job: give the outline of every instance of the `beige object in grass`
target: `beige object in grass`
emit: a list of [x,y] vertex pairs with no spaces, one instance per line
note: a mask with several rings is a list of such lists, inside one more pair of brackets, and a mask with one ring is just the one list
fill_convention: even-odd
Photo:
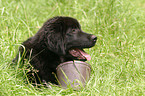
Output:
[[67,61],[69,62],[60,63],[62,64],[58,65],[57,70],[57,78],[60,85],[61,86],[65,88],[71,87],[72,88],[76,89],[80,89],[80,88],[85,86],[90,77],[91,71],[91,66],[85,62],[79,61],[73,61],[75,62],[71,61]]

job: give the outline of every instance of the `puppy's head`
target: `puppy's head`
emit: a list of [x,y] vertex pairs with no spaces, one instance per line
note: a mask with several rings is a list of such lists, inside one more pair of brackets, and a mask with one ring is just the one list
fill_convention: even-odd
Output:
[[42,27],[45,34],[46,42],[46,46],[47,44],[48,49],[59,55],[60,55],[64,56],[68,54],[72,56],[72,58],[77,59],[87,59],[87,55],[86,54],[83,50],[83,48],[89,48],[95,45],[97,38],[95,35],[93,35],[86,33],[81,30],[81,27],[77,20],[73,18],[69,17],[55,17],[50,19],[45,23],[44,23],[43,27]]

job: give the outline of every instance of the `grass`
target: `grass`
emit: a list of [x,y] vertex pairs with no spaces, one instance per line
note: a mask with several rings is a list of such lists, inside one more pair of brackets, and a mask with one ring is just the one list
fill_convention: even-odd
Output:
[[[143,96],[145,93],[145,29],[145,5],[145,1],[143,0],[105,0],[48,0],[50,1],[44,0],[0,0],[0,75],[0,95],[3,96],[20,95],[18,96],[35,95],[64,95],[83,96],[90,95],[94,96],[99,95],[106,96],[110,95],[123,96],[121,95],[130,96]],[[67,89],[63,89],[52,85],[52,89],[44,88],[38,88],[34,87],[30,84],[25,84],[25,78],[26,76],[24,72],[25,68],[19,68],[19,64],[14,67],[12,66],[11,61],[17,53],[18,48],[21,43],[29,37],[33,36],[39,29],[46,20],[52,17],[57,15],[70,16],[78,19],[82,26],[83,31],[94,34],[99,38],[94,48],[85,50],[92,56],[92,60],[87,62],[92,65],[92,70],[91,77],[85,88],[77,91],[75,91],[71,88]]]

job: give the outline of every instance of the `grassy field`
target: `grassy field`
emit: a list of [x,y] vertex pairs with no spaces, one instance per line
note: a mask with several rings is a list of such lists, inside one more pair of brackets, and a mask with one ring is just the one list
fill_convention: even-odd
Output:
[[[107,95],[116,96],[143,96],[145,93],[145,9],[145,0],[0,0],[0,96],[11,96],[16,95],[20,96],[35,95],[61,95],[84,96],[100,96],[109,96]],[[94,48],[85,50],[92,56],[92,60],[87,62],[92,65],[92,70],[91,77],[85,88],[77,91],[75,91],[72,89],[63,89],[52,85],[52,89],[44,88],[38,88],[34,87],[30,84],[25,84],[25,79],[24,68],[19,68],[19,64],[14,67],[12,66],[11,61],[15,56],[17,52],[19,45],[25,40],[29,37],[33,36],[39,29],[46,20],[54,16],[59,16],[70,16],[78,19],[82,26],[82,29],[86,32],[94,34],[99,38]]]

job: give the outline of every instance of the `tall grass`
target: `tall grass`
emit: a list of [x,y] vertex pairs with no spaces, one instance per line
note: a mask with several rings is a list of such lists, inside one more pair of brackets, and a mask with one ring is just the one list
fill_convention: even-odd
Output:
[[[105,96],[110,95],[116,95],[137,96],[135,95],[143,96],[145,93],[145,31],[145,10],[141,9],[144,8],[145,1],[129,0],[128,1],[124,0],[66,0],[0,0],[0,64],[0,95],[10,96],[13,95],[71,95],[83,95],[81,96],[90,95],[101,95]],[[82,26],[83,31],[94,34],[99,38],[94,48],[85,50],[92,56],[92,60],[87,62],[92,65],[92,72],[91,77],[85,88],[77,91],[70,89],[63,89],[52,85],[52,89],[44,88],[38,88],[34,87],[30,84],[25,83],[25,68],[19,68],[19,65],[13,66],[10,61],[14,58],[17,53],[18,48],[21,42],[34,35],[39,29],[46,20],[52,17],[57,15],[70,16],[78,19]]]

